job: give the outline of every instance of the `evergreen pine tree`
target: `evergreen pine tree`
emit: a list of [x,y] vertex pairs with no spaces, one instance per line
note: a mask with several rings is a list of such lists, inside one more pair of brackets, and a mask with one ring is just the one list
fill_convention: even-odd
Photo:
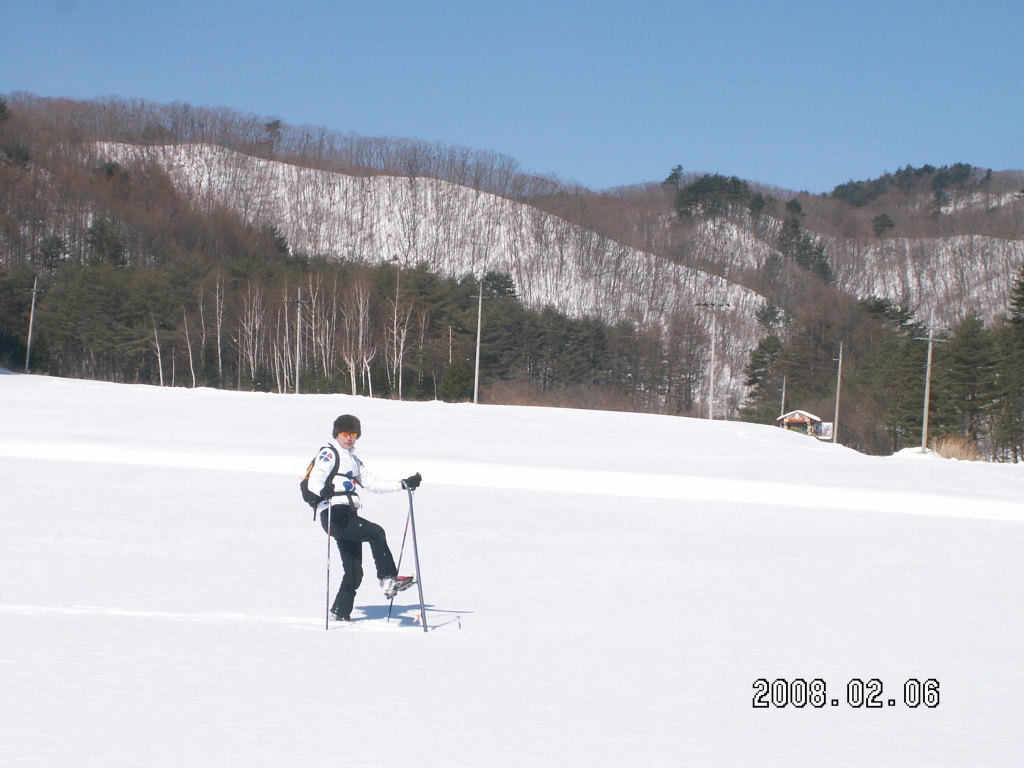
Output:
[[437,391],[438,398],[446,402],[461,402],[469,400],[473,396],[474,380],[474,374],[468,363],[460,357],[455,357],[451,363],[446,367]]
[[1019,271],[1010,293],[1010,302],[1008,319],[1014,331],[1015,338],[1020,342],[1020,346],[1024,349],[1024,269]]
[[783,343],[777,335],[773,333],[766,337],[750,352],[749,361],[744,369],[746,385],[752,388],[740,411],[741,420],[761,423],[772,423],[779,414],[780,401],[775,384],[781,377],[774,376],[774,368],[783,350]]
[[986,427],[985,420],[996,401],[998,349],[990,333],[979,316],[973,315],[964,320],[955,330],[943,356],[945,360],[944,371],[948,384],[944,389],[948,396],[949,404],[959,416],[960,434],[977,445]]

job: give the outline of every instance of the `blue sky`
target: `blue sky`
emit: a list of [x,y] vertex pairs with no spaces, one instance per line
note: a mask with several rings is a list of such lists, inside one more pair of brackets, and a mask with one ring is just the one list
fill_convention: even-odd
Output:
[[87,98],[112,96],[213,106],[364,135],[401,136],[498,152],[514,158],[526,172],[549,174],[597,189],[664,178],[677,163],[689,171],[716,172],[790,189],[822,192],[848,180],[871,178],[906,165],[968,163],[997,170],[1024,169],[1024,2],[1020,0],[894,0],[757,2],[753,0],[637,0],[457,1],[267,0],[4,0],[0,34],[0,92]]

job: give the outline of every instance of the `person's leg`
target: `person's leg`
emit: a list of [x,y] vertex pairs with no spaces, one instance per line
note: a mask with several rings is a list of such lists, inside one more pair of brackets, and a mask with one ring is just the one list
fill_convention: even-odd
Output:
[[[332,605],[331,612],[336,614],[339,618],[346,618],[350,616],[354,603],[355,594],[361,583],[363,575],[362,562],[362,542],[352,539],[346,535],[352,518],[357,517],[347,505],[336,505],[331,508],[330,525],[330,534],[335,539],[340,555],[342,567],[342,577],[338,592]],[[327,532],[328,526],[327,512],[323,511],[320,516],[322,528]]]
[[341,619],[350,617],[354,604],[356,592],[361,583],[363,575],[362,562],[362,543],[340,538],[336,539],[342,562],[343,574],[337,595],[331,611]]
[[397,569],[390,549],[387,543],[384,529],[379,525],[360,517],[353,513],[349,513],[346,517],[341,533],[342,539],[354,542],[368,542],[374,559],[378,580],[397,576]]

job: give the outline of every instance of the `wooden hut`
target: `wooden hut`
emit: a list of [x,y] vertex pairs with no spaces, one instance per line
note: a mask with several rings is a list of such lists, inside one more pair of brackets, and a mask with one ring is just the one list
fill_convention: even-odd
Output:
[[776,419],[776,423],[784,429],[801,432],[810,436],[820,437],[822,432],[822,420],[814,414],[801,410],[795,410],[782,415]]

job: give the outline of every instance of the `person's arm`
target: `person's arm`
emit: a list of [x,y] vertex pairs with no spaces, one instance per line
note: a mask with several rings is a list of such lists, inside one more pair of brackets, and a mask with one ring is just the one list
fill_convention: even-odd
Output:
[[382,478],[360,461],[359,462],[360,472],[359,479],[361,486],[375,493],[382,493],[398,491],[404,489],[403,481],[399,479]]
[[419,472],[407,478],[398,480],[381,478],[365,466],[360,460],[356,458],[360,473],[359,481],[362,486],[376,493],[390,492],[407,489],[415,490],[420,485],[422,478]]

